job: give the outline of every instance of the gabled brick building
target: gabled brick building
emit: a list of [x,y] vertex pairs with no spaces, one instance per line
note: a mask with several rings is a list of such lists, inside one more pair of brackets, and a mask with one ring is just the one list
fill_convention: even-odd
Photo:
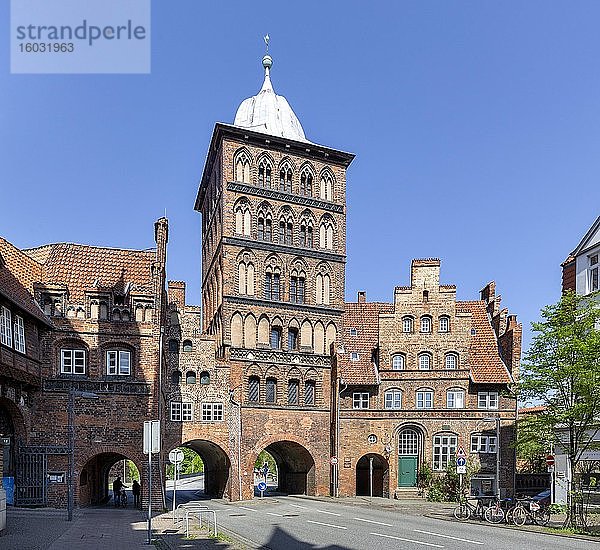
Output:
[[473,484],[481,493],[495,490],[497,440],[495,418],[500,423],[500,487],[503,494],[512,492],[514,468],[514,424],[516,416],[516,398],[509,390],[518,375],[522,328],[515,316],[500,308],[500,297],[496,297],[494,282],[481,290],[481,299],[476,301],[456,301],[456,287],[440,284],[440,262],[436,259],[412,261],[410,286],[395,288],[393,303],[369,303],[361,292],[356,303],[347,303],[345,308],[343,346],[336,351],[335,373],[339,378],[339,410],[335,416],[335,454],[339,457],[340,495],[369,494],[369,467],[372,458],[374,473],[374,494],[381,496],[411,495],[418,482],[418,474],[426,465],[434,472],[444,471],[454,458],[458,449],[463,447],[470,463],[481,467]]
[[[156,250],[129,250],[60,243],[21,251],[1,238],[0,295],[8,301],[3,312],[9,309],[15,320],[11,341],[3,322],[4,336],[0,346],[4,372],[0,416],[13,432],[8,453],[12,465],[5,472],[14,478],[16,505],[48,505],[65,506],[70,458],[74,459],[75,505],[104,502],[108,496],[108,472],[114,464],[126,458],[135,462],[145,487],[149,476],[141,450],[143,420],[159,418],[159,345],[163,323],[165,266],[168,228],[166,218],[155,223]],[[157,501],[162,503],[159,467],[154,472]],[[16,343],[21,339],[16,319],[24,319],[25,348]],[[71,436],[75,446],[71,452]]]

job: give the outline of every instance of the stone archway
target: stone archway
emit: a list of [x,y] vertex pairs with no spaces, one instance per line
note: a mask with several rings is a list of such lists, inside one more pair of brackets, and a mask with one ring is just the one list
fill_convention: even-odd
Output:
[[[77,485],[78,503],[79,506],[89,506],[100,505],[108,503],[112,495],[111,490],[113,479],[110,478],[109,474],[114,465],[124,460],[131,460],[131,458],[118,452],[102,452],[89,458],[81,469],[78,475],[74,481]],[[142,471],[139,465],[132,460],[138,470],[140,476]]]
[[223,498],[229,487],[230,481],[231,462],[227,454],[219,445],[208,440],[203,440],[198,439],[189,441],[179,446],[190,448],[200,456],[204,465],[204,493],[206,497],[213,498]]
[[[356,467],[356,496],[366,496],[389,497],[389,468],[387,460],[379,454],[370,453],[362,456],[357,462]],[[372,466],[372,479],[371,476],[371,464]],[[372,480],[372,493],[371,490],[371,478]]]
[[298,443],[288,440],[272,442],[264,448],[274,459],[277,465],[278,474],[277,479],[277,491],[282,493],[293,494],[316,495],[315,462],[311,454],[305,447]]

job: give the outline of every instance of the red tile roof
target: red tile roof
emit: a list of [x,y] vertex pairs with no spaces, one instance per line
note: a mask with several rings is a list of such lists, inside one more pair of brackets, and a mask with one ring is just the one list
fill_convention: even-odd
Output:
[[2,260],[0,264],[0,294],[21,309],[43,323],[51,325],[50,321],[41,310],[33,298],[31,291],[33,284],[41,275],[41,266],[29,258],[13,245],[4,239],[0,237],[0,256]]
[[[379,315],[394,313],[394,304],[368,302],[364,303],[345,303],[343,343],[344,353],[337,356],[341,376],[347,383],[371,385],[379,383],[377,370],[372,360],[372,351],[378,347],[379,331]],[[457,312],[472,313],[472,328],[476,332],[470,333],[469,356],[470,374],[474,383],[484,383],[505,384],[513,381],[499,354],[497,338],[488,317],[485,301],[457,301],[456,306]],[[353,351],[359,354],[358,360],[351,360],[350,355]],[[351,328],[357,328],[357,335],[353,337],[350,333]]]
[[472,312],[472,329],[475,329],[475,334],[470,333],[469,362],[472,381],[478,383],[511,383],[512,379],[505,365],[501,359],[499,353],[497,339],[487,314],[485,301],[459,301],[456,306],[457,310]]
[[[346,303],[344,315],[344,332],[343,337],[344,353],[338,356],[338,362],[341,376],[347,384],[363,384],[370,385],[378,383],[378,377],[376,368],[372,360],[373,350],[377,348],[379,335],[379,313],[393,313],[394,304],[374,302],[364,302],[362,303]],[[358,360],[350,360],[350,352],[356,352],[359,356]],[[350,328],[354,328],[358,331],[356,337],[350,334]]]
[[82,302],[86,291],[93,290],[123,293],[129,284],[129,292],[148,294],[152,292],[152,281],[151,268],[156,256],[155,249],[141,250],[131,250],[65,243],[57,243],[23,251],[27,256],[40,262],[42,266],[43,278],[42,282],[47,285],[62,284],[68,287],[70,301]]

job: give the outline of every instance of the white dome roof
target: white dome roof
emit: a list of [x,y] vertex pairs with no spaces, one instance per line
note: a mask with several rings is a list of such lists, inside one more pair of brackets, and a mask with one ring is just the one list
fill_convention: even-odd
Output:
[[243,101],[236,112],[234,125],[270,135],[301,141],[307,141],[302,127],[297,117],[291,108],[285,97],[275,94],[272,85],[269,72],[272,64],[272,58],[267,54],[263,59],[263,65],[265,69],[265,78],[261,89],[258,94]]

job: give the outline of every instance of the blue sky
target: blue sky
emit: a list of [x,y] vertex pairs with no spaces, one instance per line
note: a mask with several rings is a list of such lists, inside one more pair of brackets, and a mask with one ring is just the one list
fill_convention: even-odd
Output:
[[10,75],[7,1],[0,5],[0,36],[6,52],[0,59],[0,233],[21,248],[60,241],[138,248],[153,247],[153,220],[167,212],[171,224],[168,276],[188,281],[188,302],[200,302],[200,216],[192,208],[214,122],[232,122],[239,102],[258,91],[262,82],[263,34],[271,34],[272,78],[276,92],[287,97],[310,140],[357,154],[348,174],[347,299],[355,299],[357,290],[366,289],[370,300],[391,300],[394,286],[408,284],[410,260],[415,257],[441,257],[443,283],[456,283],[460,299],[474,299],[487,281],[495,279],[505,302],[527,327],[543,305],[557,300],[560,290],[560,264],[599,214],[600,181],[600,2],[391,1],[387,2],[203,2],[182,0],[152,2],[152,72],[148,75]]

